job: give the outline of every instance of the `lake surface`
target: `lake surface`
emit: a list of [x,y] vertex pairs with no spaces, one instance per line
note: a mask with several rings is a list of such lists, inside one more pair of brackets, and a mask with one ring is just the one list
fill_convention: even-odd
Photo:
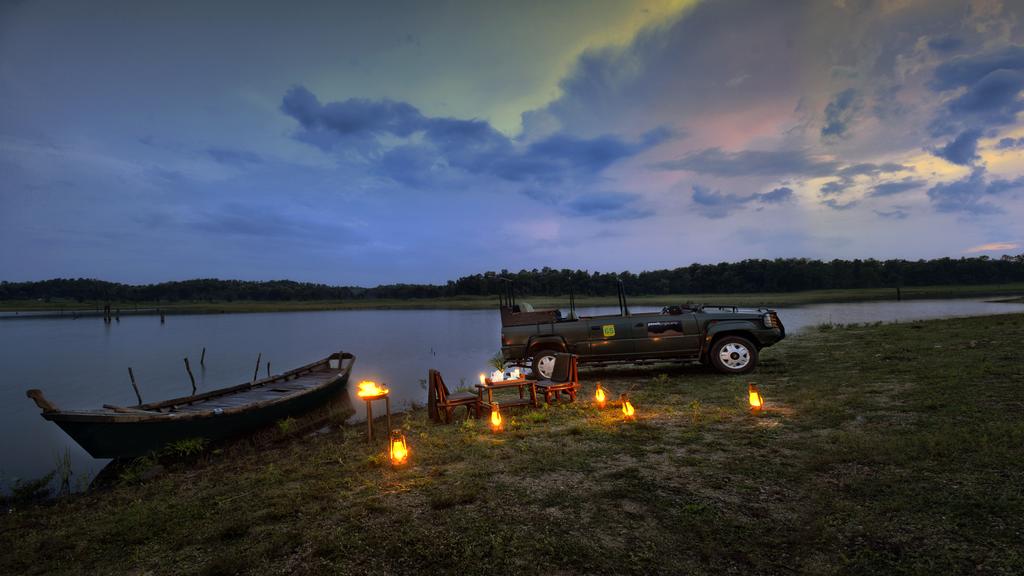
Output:
[[[60,408],[96,408],[103,404],[130,405],[136,402],[126,370],[132,366],[145,402],[189,394],[191,387],[182,358],[189,357],[200,392],[251,380],[258,354],[262,353],[261,376],[269,360],[274,374],[312,361],[342,349],[357,355],[351,382],[371,378],[392,388],[392,407],[395,411],[426,400],[425,384],[429,367],[440,370],[450,388],[475,384],[490,358],[499,350],[500,319],[496,310],[352,310],[337,311],[168,316],[163,325],[157,316],[126,316],[108,326],[99,317],[0,319],[0,444],[0,490],[5,490],[15,478],[34,479],[55,468],[58,459],[69,449],[74,475],[71,482],[84,482],[108,462],[91,458],[55,425],[42,419],[34,403],[25,396],[25,390],[38,387]],[[841,323],[886,322],[1018,312],[1024,312],[1024,305],[959,299],[825,304],[778,309],[790,335],[825,322]],[[580,308],[581,315],[616,314],[618,308]],[[198,364],[202,348],[207,348],[205,369]],[[634,312],[656,311],[661,308],[633,307]]]

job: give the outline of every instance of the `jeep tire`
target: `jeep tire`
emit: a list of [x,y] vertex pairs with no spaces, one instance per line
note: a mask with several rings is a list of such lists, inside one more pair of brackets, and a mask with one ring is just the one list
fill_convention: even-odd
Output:
[[555,355],[559,352],[553,349],[543,348],[533,352],[531,367],[533,378],[545,380],[550,379],[553,372],[555,361]]
[[722,374],[747,374],[755,368],[758,360],[758,350],[748,339],[738,336],[725,336],[714,341],[708,352],[708,357],[713,368]]

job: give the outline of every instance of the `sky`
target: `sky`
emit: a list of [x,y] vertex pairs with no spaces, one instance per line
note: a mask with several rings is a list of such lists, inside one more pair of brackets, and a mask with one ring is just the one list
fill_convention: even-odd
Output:
[[751,258],[930,258],[1023,253],[1024,241],[1024,2],[989,0],[628,1],[624,0],[385,2],[22,1],[0,2],[0,281],[84,276],[137,284],[201,277],[294,280],[365,286],[396,282],[437,283],[486,270],[560,268],[632,272]]

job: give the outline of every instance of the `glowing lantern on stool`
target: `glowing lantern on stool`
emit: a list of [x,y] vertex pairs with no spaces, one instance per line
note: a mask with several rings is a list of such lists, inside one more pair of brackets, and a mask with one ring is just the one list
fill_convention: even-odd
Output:
[[606,403],[606,394],[600,383],[598,383],[596,389],[594,398],[595,402],[600,408],[604,408]]
[[493,432],[500,432],[503,428],[503,420],[500,411],[498,403],[494,403],[492,406],[490,421],[490,424]]
[[634,420],[636,417],[635,413],[635,409],[629,400],[626,394],[622,394],[620,398],[622,406],[622,412],[625,420]]
[[409,455],[409,451],[405,436],[397,429],[392,431],[391,438],[389,444],[389,455],[392,466],[400,466],[406,463]]
[[749,404],[752,411],[756,413],[763,409],[764,401],[756,385],[752,383],[748,383],[748,392]]

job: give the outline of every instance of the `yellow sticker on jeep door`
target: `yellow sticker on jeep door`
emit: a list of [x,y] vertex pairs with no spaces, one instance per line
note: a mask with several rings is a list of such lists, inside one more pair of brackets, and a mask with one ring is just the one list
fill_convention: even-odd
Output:
[[616,333],[614,324],[602,325],[603,336],[607,338],[610,337],[614,337]]

